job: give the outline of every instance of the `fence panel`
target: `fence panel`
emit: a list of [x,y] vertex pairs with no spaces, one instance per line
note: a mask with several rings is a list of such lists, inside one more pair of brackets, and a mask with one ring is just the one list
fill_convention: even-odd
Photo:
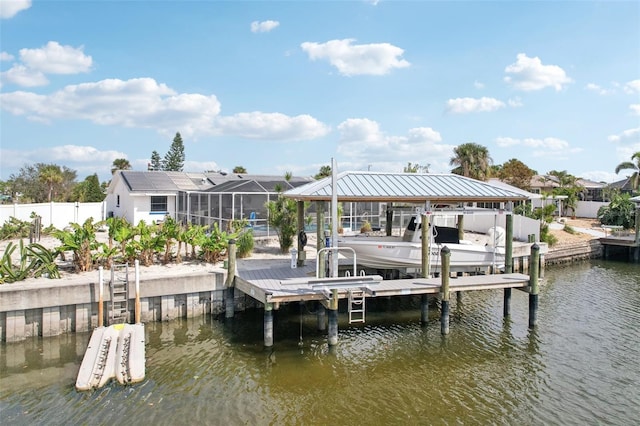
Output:
[[0,205],[0,224],[4,223],[12,217],[22,221],[32,221],[31,216],[33,212],[42,218],[42,223],[43,227],[48,227],[52,225],[58,229],[62,229],[72,223],[82,224],[91,216],[95,222],[104,220],[105,216],[105,202],[81,203],[74,202],[68,203],[60,203],[53,202],[49,203],[38,203],[24,204]]

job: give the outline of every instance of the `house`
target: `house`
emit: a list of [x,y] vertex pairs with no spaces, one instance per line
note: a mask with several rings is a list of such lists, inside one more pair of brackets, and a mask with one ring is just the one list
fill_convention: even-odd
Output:
[[122,217],[131,223],[136,224],[143,219],[146,223],[159,222],[168,216],[185,223],[193,223],[210,226],[215,221],[222,227],[226,222],[240,218],[259,217],[264,221],[267,216],[265,202],[279,193],[314,180],[312,177],[293,177],[286,179],[281,176],[258,175],[211,172],[196,173],[161,171],[121,171],[116,172],[107,191],[106,203],[107,217]]

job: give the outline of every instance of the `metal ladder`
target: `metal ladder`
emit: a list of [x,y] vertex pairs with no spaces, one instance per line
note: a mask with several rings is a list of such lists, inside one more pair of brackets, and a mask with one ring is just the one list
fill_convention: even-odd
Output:
[[111,269],[110,292],[110,298],[111,302],[110,311],[110,324],[123,323],[128,322],[129,311],[128,306],[129,269],[127,263],[124,264],[112,265]]
[[348,292],[349,305],[348,306],[349,319],[349,323],[360,322],[365,323],[365,291],[361,289],[353,289]]

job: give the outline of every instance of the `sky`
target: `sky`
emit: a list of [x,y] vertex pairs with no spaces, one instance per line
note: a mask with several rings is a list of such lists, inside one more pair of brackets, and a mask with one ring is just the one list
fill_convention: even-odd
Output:
[[79,181],[96,172],[101,181],[109,180],[113,159],[126,158],[135,170],[145,170],[154,150],[164,157],[178,131],[183,138],[186,159],[183,171],[230,170],[239,165],[254,174],[310,176],[335,159],[338,171],[357,170],[400,172],[410,163],[426,167],[430,172],[448,173],[455,146],[471,142],[486,146],[495,165],[516,158],[541,174],[556,170],[594,181],[611,182],[623,179],[630,171],[615,174],[616,166],[640,150],[640,2],[636,1],[293,1],[127,1],[60,1],[0,0],[0,180],[6,180],[26,165],[51,162],[77,171]]

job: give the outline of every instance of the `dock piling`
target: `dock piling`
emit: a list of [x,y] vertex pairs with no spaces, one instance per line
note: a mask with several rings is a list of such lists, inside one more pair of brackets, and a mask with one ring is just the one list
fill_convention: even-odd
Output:
[[135,324],[140,324],[141,316],[141,312],[140,289],[140,278],[139,261],[137,258],[134,263],[135,267],[135,301],[134,314]]
[[429,316],[428,295],[426,294],[422,294],[421,297],[421,322],[423,325],[428,323]]
[[228,266],[226,282],[225,307],[225,318],[233,318],[235,310],[234,293],[234,282],[236,267],[236,243],[235,239],[230,239],[228,245]]
[[450,250],[446,245],[441,251],[442,264],[441,281],[442,282],[441,289],[441,333],[445,335],[449,334],[449,313],[450,291],[449,287],[450,275],[450,259],[451,255]]
[[324,331],[326,328],[326,309],[323,304],[318,304],[316,316],[317,318],[317,329],[320,331]]
[[265,303],[264,320],[264,346],[268,348],[273,347],[273,307],[271,303]]
[[540,260],[540,248],[536,243],[531,248],[530,271],[530,280],[529,284],[530,288],[529,293],[529,328],[535,327],[537,323],[538,295],[539,290],[538,287],[539,270]]
[[336,346],[338,342],[338,309],[329,309],[328,314],[328,346]]
[[103,327],[104,315],[103,288],[103,267],[99,265],[99,274],[98,291],[99,295],[98,308],[98,327]]

